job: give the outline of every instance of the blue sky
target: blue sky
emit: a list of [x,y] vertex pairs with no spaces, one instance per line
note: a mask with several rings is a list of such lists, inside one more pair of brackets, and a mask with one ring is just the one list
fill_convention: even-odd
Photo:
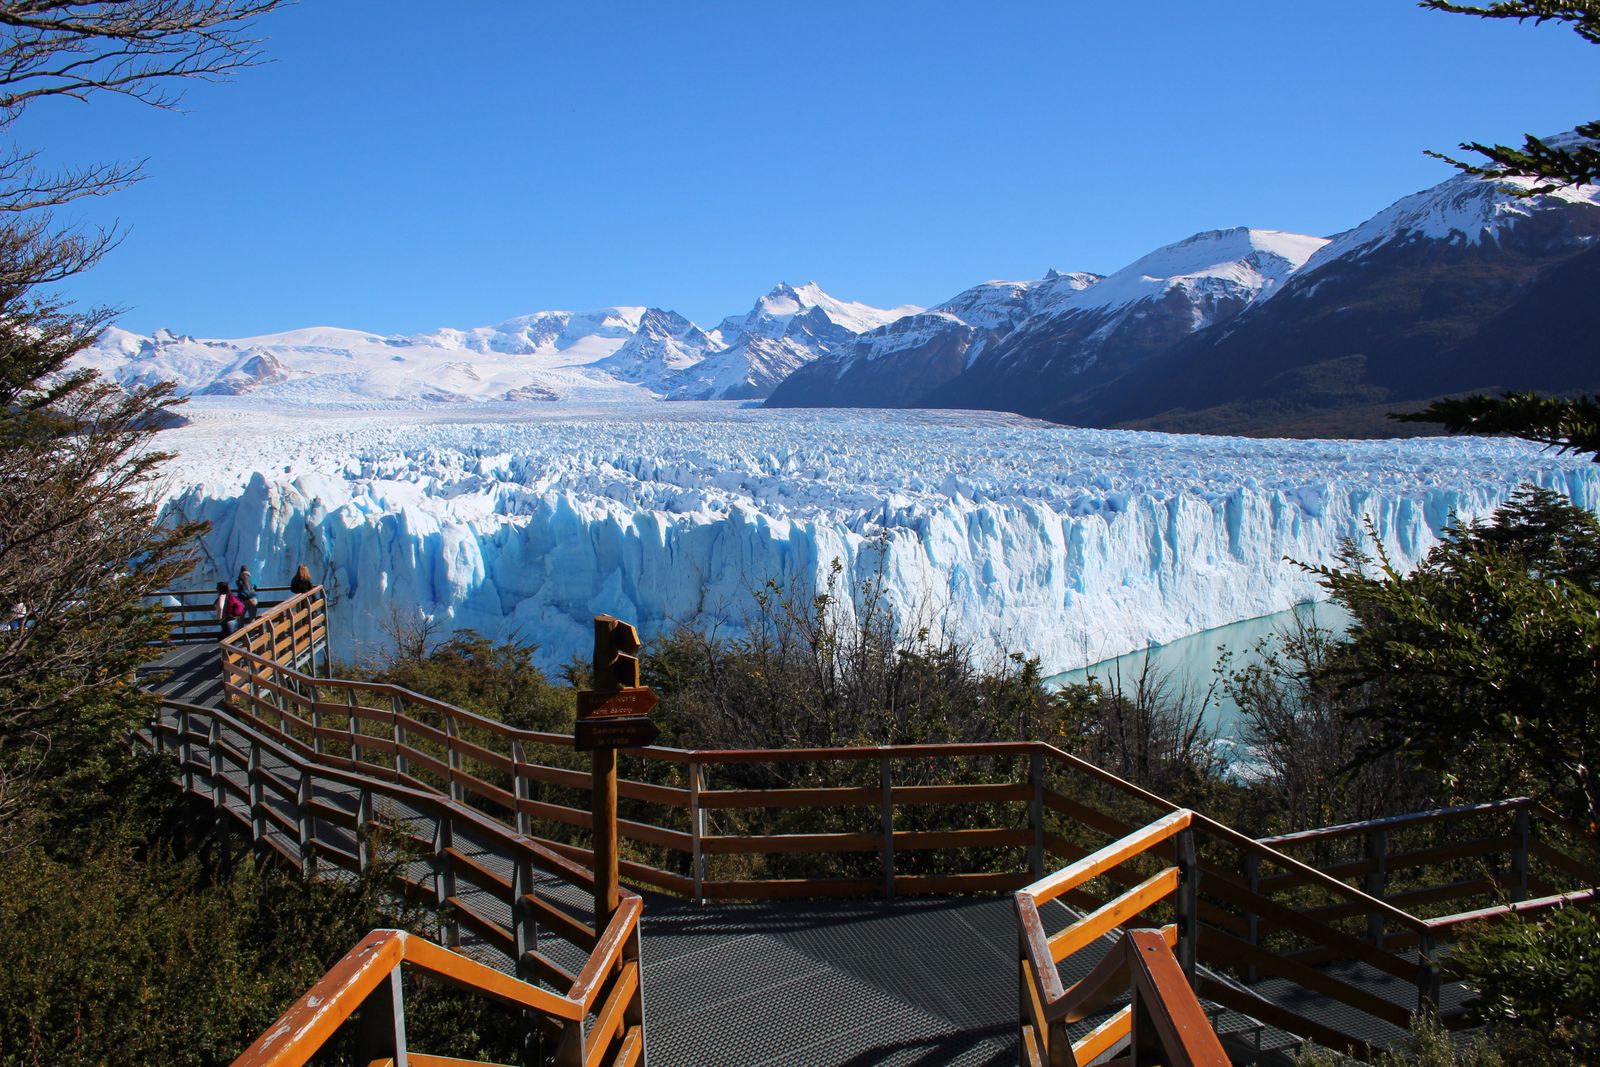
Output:
[[776,281],[816,281],[834,295],[884,306],[934,303],[986,278],[1037,278],[1047,269],[1108,271],[1199,230],[1242,225],[1328,235],[1452,173],[1421,150],[1561,130],[1600,115],[1600,51],[1561,26],[1534,27],[1419,11],[1404,0],[1151,0],[1140,4],[899,2],[567,4],[472,0],[446,6],[398,0],[307,0],[261,21],[269,63],[224,84],[191,86],[180,114],[111,99],[38,105],[13,131],[57,167],[103,159],[147,159],[147,181],[115,197],[72,207],[63,217],[84,224],[121,223],[127,235],[102,265],[66,288],[79,302],[123,307],[122,326],[230,338],[311,325],[340,325],[389,333],[486,324],[539,309],[644,304],[674,309],[705,325],[744,310]]

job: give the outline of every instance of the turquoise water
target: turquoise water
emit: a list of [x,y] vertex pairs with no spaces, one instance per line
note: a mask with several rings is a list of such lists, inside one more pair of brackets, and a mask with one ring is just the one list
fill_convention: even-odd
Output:
[[[1175,694],[1185,686],[1197,701],[1219,680],[1215,669],[1224,650],[1232,653],[1232,670],[1259,659],[1254,650],[1259,641],[1294,626],[1296,616],[1308,623],[1339,632],[1347,628],[1350,616],[1339,606],[1329,602],[1307,602],[1290,610],[1229,624],[1051,677],[1047,683],[1058,685],[1086,681],[1091,675],[1104,680],[1119,673],[1126,688],[1136,680],[1148,655],[1153,672],[1168,677],[1168,691]],[[1216,729],[1220,738],[1240,742],[1242,730],[1238,707],[1217,684],[1205,713],[1208,724]]]

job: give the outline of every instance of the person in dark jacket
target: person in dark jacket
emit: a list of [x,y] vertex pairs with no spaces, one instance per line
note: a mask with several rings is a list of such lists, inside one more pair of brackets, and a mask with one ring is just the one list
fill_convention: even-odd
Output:
[[301,563],[290,583],[290,590],[295,595],[300,595],[309,592],[315,585],[307,565]]
[[258,595],[248,568],[242,565],[234,585],[234,592],[244,604],[245,610],[244,620],[247,622],[256,620],[258,612]]

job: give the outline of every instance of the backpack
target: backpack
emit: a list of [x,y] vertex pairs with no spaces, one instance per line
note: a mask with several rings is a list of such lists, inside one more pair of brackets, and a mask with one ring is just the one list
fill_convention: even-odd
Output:
[[224,609],[224,616],[231,619],[244,617],[245,612],[245,604],[236,594],[228,593]]

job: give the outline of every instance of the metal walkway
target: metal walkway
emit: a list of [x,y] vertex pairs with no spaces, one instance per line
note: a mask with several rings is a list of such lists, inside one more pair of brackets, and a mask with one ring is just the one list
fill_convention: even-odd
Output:
[[[700,904],[647,892],[642,922],[642,959],[650,1056],[657,1067],[779,1067],[868,1067],[872,1065],[1006,1065],[1018,1063],[1016,915],[1010,896]],[[140,671],[146,685],[172,699],[213,709],[223,704],[216,645],[178,645]],[[1240,1062],[1298,1045],[1294,1038],[1233,1012],[1213,1011],[1213,1022]],[[503,970],[511,971],[511,960],[493,945],[464,932],[461,950]],[[485,916],[510,925],[505,901],[467,889],[462,896]],[[354,813],[358,801],[349,787],[318,781],[317,797]],[[544,885],[580,922],[591,907],[583,894]],[[356,848],[351,831],[319,819],[313,832],[321,840]],[[482,865],[510,878],[510,864],[488,848],[463,843]],[[1058,925],[1077,915],[1054,903]],[[1098,958],[1091,954],[1071,967],[1086,971]],[[266,774],[289,774],[268,760],[261,767]],[[1079,1025],[1088,1030],[1107,1011]]]

